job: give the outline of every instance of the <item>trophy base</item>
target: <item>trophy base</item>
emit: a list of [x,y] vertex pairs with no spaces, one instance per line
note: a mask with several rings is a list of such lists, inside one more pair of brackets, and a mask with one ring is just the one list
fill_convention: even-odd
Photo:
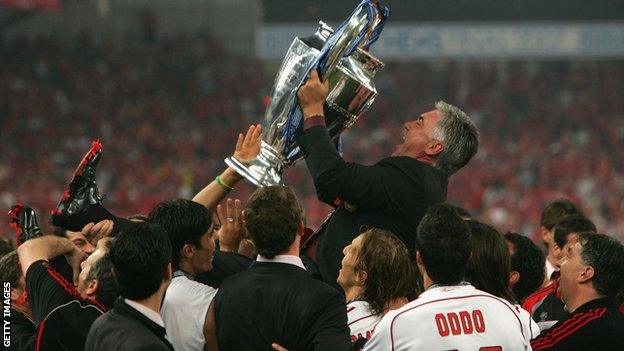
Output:
[[281,157],[268,145],[262,140],[260,154],[248,164],[244,164],[240,162],[233,157],[229,157],[225,159],[225,163],[250,182],[258,187],[277,185],[282,185],[282,179],[284,168],[282,164]]

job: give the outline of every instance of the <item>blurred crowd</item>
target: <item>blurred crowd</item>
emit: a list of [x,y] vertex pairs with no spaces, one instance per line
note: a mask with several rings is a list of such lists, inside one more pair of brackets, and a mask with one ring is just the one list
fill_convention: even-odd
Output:
[[[270,64],[227,54],[210,35],[178,36],[161,40],[93,43],[86,35],[67,41],[59,38],[17,39],[0,43],[0,206],[11,207],[9,228],[16,234],[16,245],[0,237],[0,279],[3,283],[4,346],[12,350],[326,350],[358,351],[443,349],[620,350],[624,344],[624,245],[603,232],[621,238],[623,226],[624,154],[617,148],[624,140],[622,62],[473,62],[389,63],[377,80],[380,98],[356,127],[344,134],[346,160],[369,164],[394,153],[373,167],[349,164],[335,154],[321,114],[328,91],[314,72],[298,93],[299,104],[306,119],[298,140],[310,165],[288,168],[284,186],[252,187],[222,161],[229,154],[245,165],[260,152],[261,128],[249,124],[261,121],[271,85]],[[338,208],[308,247],[309,227],[315,228],[331,209],[317,198]],[[462,106],[481,130],[481,146],[477,156],[478,132],[474,122],[461,110],[438,99]],[[54,229],[36,217],[51,210]],[[449,203],[443,203],[448,175],[460,169],[450,180]],[[526,236],[546,245],[547,255]]]
[[[87,35],[68,40],[55,37],[31,39],[22,38],[0,41],[0,206],[7,209],[17,201],[27,202],[43,214],[52,209],[77,162],[93,138],[103,141],[104,155],[98,174],[98,183],[108,209],[121,214],[146,213],[161,199],[192,196],[224,168],[223,158],[233,153],[236,135],[263,117],[265,97],[270,93],[274,71],[254,58],[234,56],[225,52],[211,35],[182,35],[148,43],[134,41],[93,43]],[[391,153],[401,137],[401,122],[432,108],[439,98],[462,107],[474,118],[483,136],[479,152],[469,165],[450,179],[448,200],[467,209],[472,215],[499,228],[534,235],[539,228],[539,214],[546,202],[563,196],[579,203],[601,231],[621,237],[624,232],[624,154],[619,150],[624,140],[624,65],[622,61],[468,62],[443,61],[435,62],[388,62],[376,79],[379,95],[372,107],[354,127],[344,134],[345,159],[370,164]],[[309,226],[315,228],[331,209],[318,201],[303,161],[286,172],[286,183],[294,186],[304,205]],[[233,195],[245,200],[252,193],[253,186],[241,184]]]

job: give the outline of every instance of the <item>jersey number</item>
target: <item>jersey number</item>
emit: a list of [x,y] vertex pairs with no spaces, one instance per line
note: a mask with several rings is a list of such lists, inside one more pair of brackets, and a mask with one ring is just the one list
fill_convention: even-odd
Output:
[[[470,313],[466,311],[461,311],[458,313],[452,312],[444,314],[440,313],[435,315],[435,320],[440,336],[444,337],[449,335],[470,334],[474,332],[479,333],[485,332],[485,323],[481,310],[474,310]],[[481,351],[492,351],[497,350],[496,348],[482,348]]]

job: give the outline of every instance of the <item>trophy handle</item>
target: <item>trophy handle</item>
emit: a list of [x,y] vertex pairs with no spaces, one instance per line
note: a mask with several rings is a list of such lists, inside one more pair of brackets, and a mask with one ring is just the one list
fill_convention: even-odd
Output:
[[319,74],[321,81],[333,72],[343,56],[344,52],[352,46],[353,42],[357,40],[360,32],[368,26],[367,11],[363,6],[360,6],[354,14],[349,19],[341,33],[339,33],[334,45],[330,47],[326,55],[326,60],[323,66],[319,68]]
[[279,185],[283,184],[282,177],[287,162],[280,153],[264,141],[261,141],[260,153],[252,160],[248,163],[244,164],[240,162],[234,157],[229,157],[225,159],[225,163],[253,184],[258,187],[275,185]]

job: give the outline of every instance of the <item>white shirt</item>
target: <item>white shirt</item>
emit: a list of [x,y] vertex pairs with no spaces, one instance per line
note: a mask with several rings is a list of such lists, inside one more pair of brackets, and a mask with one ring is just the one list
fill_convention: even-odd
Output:
[[151,309],[135,301],[127,299],[124,299],[124,302],[142,314],[155,323],[164,328],[165,326],[163,320],[159,314]]
[[375,314],[371,311],[370,306],[367,301],[361,301],[352,301],[347,304],[347,311],[348,325],[350,329],[350,338],[352,342],[360,338],[370,339],[377,323],[381,320],[380,314]]
[[546,279],[546,281],[550,281],[553,273],[559,270],[559,268],[552,264],[547,258],[545,261]]
[[305,267],[300,257],[299,256],[287,255],[277,255],[270,259],[260,255],[258,255],[256,261],[259,262],[263,262],[284,263],[291,264],[299,267],[305,270]]
[[541,330],[539,324],[534,321],[531,317],[530,313],[524,309],[518,304],[514,304],[515,308],[519,311],[521,320],[528,325],[530,334],[530,339],[536,338],[540,334]]
[[183,275],[173,278],[170,285],[166,291],[160,314],[163,318],[168,337],[175,349],[176,350],[203,350],[205,342],[203,330],[206,314],[210,304],[216,294],[217,290],[209,286],[193,281]]
[[500,298],[476,289],[470,285],[440,286],[427,289],[419,298],[396,310],[388,312],[376,326],[373,336],[364,347],[364,351],[381,350],[385,351],[426,350],[468,350],[472,351],[485,350],[489,347],[502,347],[502,350],[531,350],[530,341],[530,328],[522,318],[515,306]]

